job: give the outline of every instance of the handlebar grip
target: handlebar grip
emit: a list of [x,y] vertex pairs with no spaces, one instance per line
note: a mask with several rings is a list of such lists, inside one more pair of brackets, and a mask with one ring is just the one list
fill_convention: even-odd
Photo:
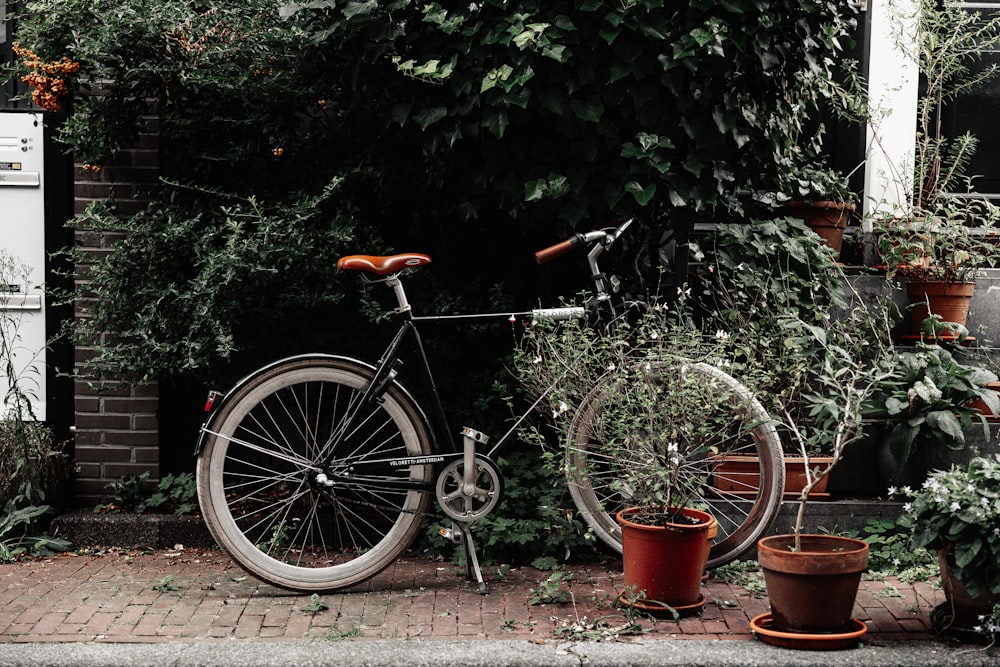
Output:
[[575,238],[571,238],[536,252],[535,255],[537,263],[542,264],[567,253],[571,251],[575,244]]

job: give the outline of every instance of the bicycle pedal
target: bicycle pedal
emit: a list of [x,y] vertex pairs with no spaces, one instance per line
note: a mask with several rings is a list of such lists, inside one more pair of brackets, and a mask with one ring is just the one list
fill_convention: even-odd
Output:
[[462,428],[461,433],[464,438],[468,438],[479,444],[484,445],[489,444],[489,436],[488,436],[482,432],[467,426]]
[[461,533],[451,528],[439,527],[438,534],[442,537],[456,544],[463,542]]

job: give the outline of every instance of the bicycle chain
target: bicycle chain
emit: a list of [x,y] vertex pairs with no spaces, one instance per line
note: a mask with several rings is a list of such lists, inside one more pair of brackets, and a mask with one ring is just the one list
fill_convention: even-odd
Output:
[[368,501],[351,499],[351,500],[336,498],[331,501],[331,504],[340,504],[355,505],[393,512],[402,513],[426,517],[436,520],[452,520],[442,513],[435,513],[428,511],[424,512],[374,503]]

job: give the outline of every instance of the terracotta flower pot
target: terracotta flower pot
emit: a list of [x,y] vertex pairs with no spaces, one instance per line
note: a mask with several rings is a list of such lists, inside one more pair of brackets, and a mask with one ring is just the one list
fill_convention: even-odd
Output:
[[790,201],[782,207],[782,212],[789,216],[801,219],[824,240],[825,244],[835,251],[838,258],[841,251],[844,232],[851,216],[855,208],[854,204],[829,201],[818,201],[809,203],[800,201]]
[[[969,407],[979,411],[985,418],[989,422],[993,423],[1000,422],[1000,414],[996,415],[993,414],[986,402],[981,399],[976,399],[968,404]],[[986,388],[994,391],[1000,393],[1000,382],[989,382],[984,385]]]
[[940,617],[943,622],[942,627],[935,627],[940,631],[969,631],[982,624],[979,618],[984,615],[989,615],[994,605],[1000,603],[1000,594],[993,594],[988,592],[978,597],[972,597],[968,592],[962,582],[955,577],[951,570],[949,548],[940,550],[938,554],[942,587],[945,593],[944,613]]
[[[907,295],[910,303],[911,327],[915,333],[919,333],[923,320],[931,314],[939,315],[946,322],[952,322],[965,326],[967,320],[970,303],[975,289],[975,283],[951,282],[921,282],[906,282]],[[930,310],[926,307],[929,301]]]
[[716,534],[718,523],[710,513],[692,509],[680,510],[694,523],[670,523],[653,526],[633,522],[628,517],[639,511],[637,507],[619,511],[616,517],[622,528],[622,545],[624,580],[625,586],[645,593],[644,607],[665,605],[677,610],[699,607],[705,602],[700,592],[702,575],[705,569],[712,540]]
[[784,632],[817,633],[840,633],[852,631],[853,625],[851,616],[862,573],[867,568],[869,548],[865,542],[851,538],[828,535],[801,535],[801,551],[793,551],[794,535],[777,535],[760,539],[758,543],[758,560],[764,572],[774,628]]
[[[760,472],[760,457],[750,455],[721,455],[714,458],[716,462],[713,471],[712,484],[715,489],[721,492],[723,496],[730,495],[756,498],[761,485]],[[802,457],[784,455],[785,479],[783,497],[787,500],[798,498],[806,484],[805,461]],[[829,498],[828,487],[829,476],[825,476],[814,488],[810,495],[811,499]],[[809,459],[810,467],[823,469],[832,461],[832,457],[822,456],[814,456]]]

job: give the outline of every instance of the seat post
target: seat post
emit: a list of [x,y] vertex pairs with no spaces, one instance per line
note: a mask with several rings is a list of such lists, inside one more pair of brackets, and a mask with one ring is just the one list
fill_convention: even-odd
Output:
[[398,303],[398,307],[393,311],[399,314],[411,311],[411,306],[409,304],[398,273],[388,275],[385,279],[386,284],[392,288]]

